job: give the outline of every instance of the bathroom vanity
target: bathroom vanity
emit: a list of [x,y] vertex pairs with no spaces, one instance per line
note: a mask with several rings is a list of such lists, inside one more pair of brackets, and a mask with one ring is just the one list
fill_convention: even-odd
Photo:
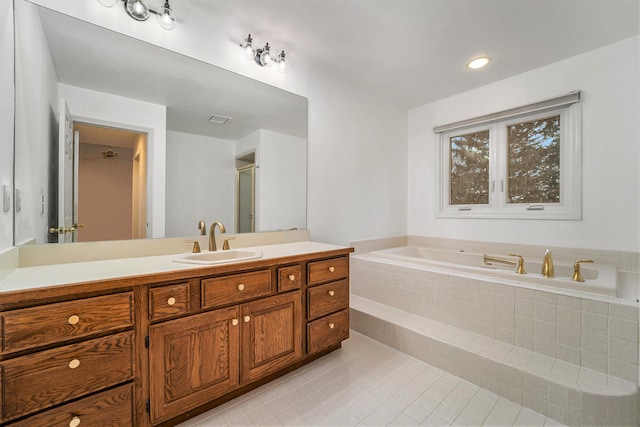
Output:
[[[348,299],[349,295],[349,254],[353,249],[308,242],[264,246],[264,258],[249,261],[207,266],[184,265],[172,262],[172,256],[163,256],[36,267],[20,269],[0,283],[0,314],[2,321],[0,425],[23,426],[172,425],[218,405],[338,348],[349,333]],[[104,277],[110,269],[126,276]]]

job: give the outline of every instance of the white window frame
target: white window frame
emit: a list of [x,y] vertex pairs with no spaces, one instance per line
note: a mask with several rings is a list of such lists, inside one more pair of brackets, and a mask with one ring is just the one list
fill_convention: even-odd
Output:
[[[445,131],[439,132],[438,151],[438,166],[440,182],[438,218],[476,218],[582,220],[581,128],[581,106],[578,101],[567,105],[558,107],[539,109],[533,111],[499,118],[466,126],[452,127]],[[560,115],[560,203],[507,203],[507,125],[519,123],[556,115]],[[489,204],[450,205],[450,137],[489,129],[490,158],[489,173]]]

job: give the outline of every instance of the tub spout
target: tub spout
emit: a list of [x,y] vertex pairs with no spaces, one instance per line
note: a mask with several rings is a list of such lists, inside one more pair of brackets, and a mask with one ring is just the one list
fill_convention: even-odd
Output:
[[542,264],[541,274],[542,276],[547,278],[551,278],[555,277],[554,268],[552,257],[552,253],[549,249],[545,253]]
[[489,265],[493,262],[502,263],[510,265],[516,266],[516,273],[521,274],[526,274],[524,267],[524,259],[521,255],[510,253],[509,252],[508,256],[513,256],[518,258],[518,261],[515,261],[507,259],[485,255],[483,257],[484,264]]

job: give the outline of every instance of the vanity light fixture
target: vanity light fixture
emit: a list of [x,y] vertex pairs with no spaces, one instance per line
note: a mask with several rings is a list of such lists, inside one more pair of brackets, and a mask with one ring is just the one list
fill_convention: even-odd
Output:
[[[151,14],[156,15],[159,23],[164,29],[170,30],[174,28],[176,19],[168,0],[164,0],[162,7],[158,10],[151,9],[148,5],[145,0],[122,0],[125,10],[130,17],[138,21],[144,21],[148,19]],[[119,0],[97,0],[100,4],[106,7],[111,7],[118,3]]]
[[270,67],[273,63],[277,64],[278,71],[282,73],[286,72],[287,68],[287,63],[285,59],[285,54],[284,50],[275,58],[271,52],[271,48],[267,42],[263,48],[254,49],[252,44],[253,40],[250,33],[240,46],[242,48],[244,57],[249,60],[253,59],[260,67]]
[[486,56],[480,56],[482,57],[478,57],[471,60],[467,63],[466,67],[470,69],[479,69],[487,65],[491,60],[491,58]]

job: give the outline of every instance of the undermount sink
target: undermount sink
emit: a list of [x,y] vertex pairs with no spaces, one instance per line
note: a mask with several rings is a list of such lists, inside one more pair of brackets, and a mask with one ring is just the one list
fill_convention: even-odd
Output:
[[234,250],[227,250],[215,251],[196,253],[192,253],[180,255],[173,259],[174,262],[195,264],[210,265],[234,262],[259,258],[263,255],[261,250],[243,249],[236,249]]

